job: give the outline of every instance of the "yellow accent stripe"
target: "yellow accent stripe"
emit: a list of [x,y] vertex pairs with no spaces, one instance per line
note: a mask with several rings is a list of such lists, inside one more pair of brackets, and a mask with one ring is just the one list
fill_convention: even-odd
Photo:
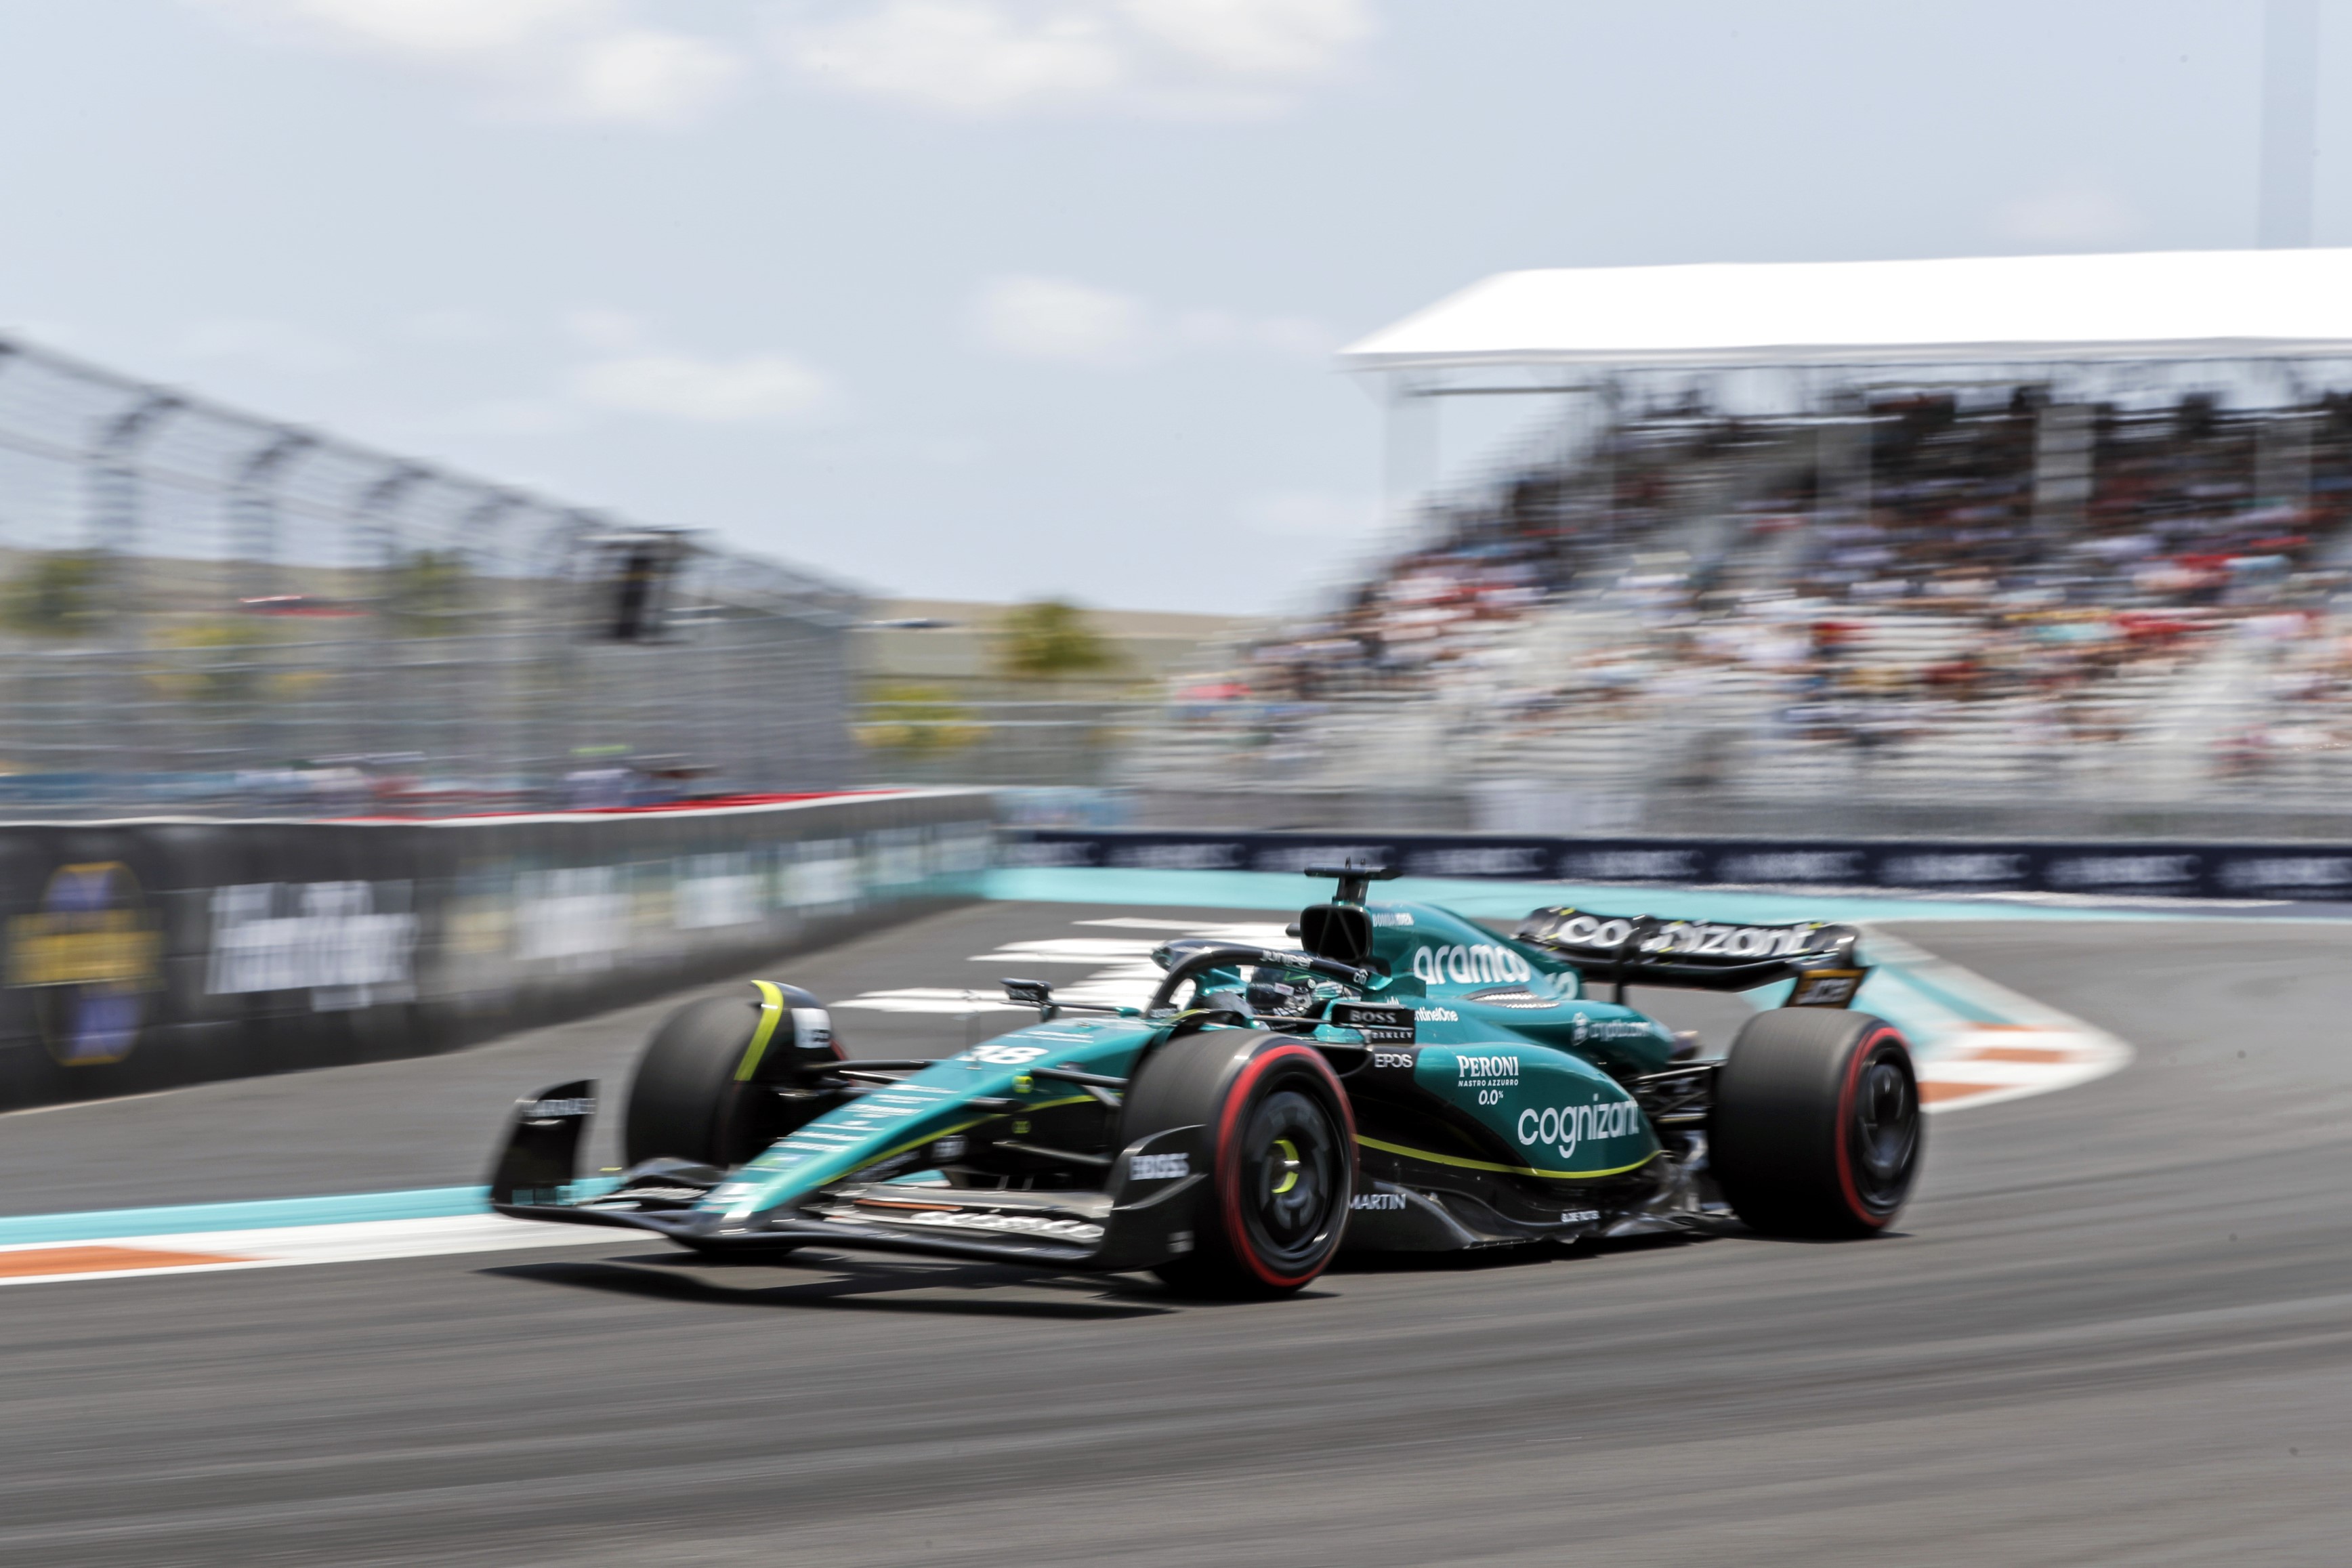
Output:
[[1551,1170],[1481,1161],[1392,1145],[1359,1134],[1358,1143],[1362,1146],[1398,1155],[1456,1167],[1504,1174],[1522,1175],[1548,1178],[1592,1178],[1632,1172],[1654,1159],[1664,1151],[1654,1150],[1636,1162],[1612,1168],[1585,1171]]
[[773,983],[762,980],[751,981],[761,994],[761,1019],[734,1075],[735,1081],[740,1082],[751,1081],[785,1011],[781,988]]

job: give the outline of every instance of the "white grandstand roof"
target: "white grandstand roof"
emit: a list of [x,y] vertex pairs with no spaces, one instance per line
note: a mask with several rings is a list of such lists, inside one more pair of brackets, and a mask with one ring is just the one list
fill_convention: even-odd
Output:
[[1539,270],[1498,274],[1348,347],[1339,358],[1348,370],[1376,371],[1580,363],[1615,366],[1747,366],[2241,357],[2352,353],[2352,249],[2284,249],[1820,263],[1725,264]]

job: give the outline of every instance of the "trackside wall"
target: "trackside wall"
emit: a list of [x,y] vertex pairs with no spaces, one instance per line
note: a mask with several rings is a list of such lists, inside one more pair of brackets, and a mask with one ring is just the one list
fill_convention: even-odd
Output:
[[142,1092],[195,1082],[436,1052],[657,995],[975,896],[991,857],[994,802],[987,791],[941,789],[698,810],[395,822],[307,822],[176,820],[0,826],[0,1109]]

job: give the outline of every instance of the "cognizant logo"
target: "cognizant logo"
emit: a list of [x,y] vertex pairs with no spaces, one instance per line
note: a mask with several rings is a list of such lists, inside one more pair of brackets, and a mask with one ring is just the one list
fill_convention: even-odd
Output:
[[1564,1161],[1570,1159],[1582,1141],[1624,1136],[1634,1130],[1637,1107],[1632,1101],[1522,1111],[1516,1127],[1518,1141],[1525,1146],[1542,1146]]

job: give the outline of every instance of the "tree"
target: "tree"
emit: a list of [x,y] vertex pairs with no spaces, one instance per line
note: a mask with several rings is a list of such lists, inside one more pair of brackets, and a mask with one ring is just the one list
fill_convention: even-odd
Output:
[[105,560],[98,551],[63,550],[41,555],[0,591],[0,622],[17,632],[37,636],[68,637],[79,635],[89,628],[99,614]]
[[1006,674],[1017,679],[1056,680],[1113,672],[1124,662],[1116,647],[1096,631],[1083,610],[1061,600],[1046,600],[1013,606],[1003,615],[995,632],[998,663]]
[[468,630],[462,619],[468,607],[470,582],[465,558],[458,550],[421,549],[403,554],[389,571],[384,612],[391,630],[403,636],[448,635]]
[[952,702],[950,693],[939,687],[912,685],[884,685],[870,694],[855,733],[860,743],[871,748],[917,756],[955,752],[975,744],[986,737],[984,727],[973,722],[973,714]]

